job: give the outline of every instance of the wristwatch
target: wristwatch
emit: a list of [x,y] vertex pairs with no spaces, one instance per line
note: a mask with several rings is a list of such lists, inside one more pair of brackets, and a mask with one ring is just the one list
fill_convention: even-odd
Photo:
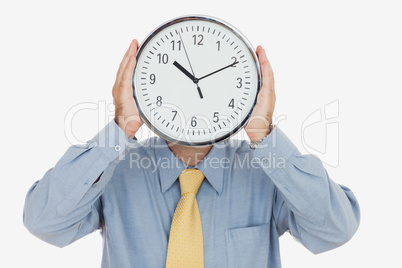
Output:
[[271,133],[275,126],[274,124],[273,126],[272,122],[269,126],[269,131],[267,135],[259,140],[255,142],[250,142],[249,147],[250,145],[250,149],[255,150],[262,141]]

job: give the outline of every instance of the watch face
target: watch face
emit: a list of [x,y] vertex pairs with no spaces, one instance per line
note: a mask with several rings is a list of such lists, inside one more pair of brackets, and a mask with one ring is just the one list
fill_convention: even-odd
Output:
[[260,85],[259,63],[252,47],[242,35],[230,25],[216,19],[203,17],[192,16],[175,19],[161,26],[151,33],[142,44],[137,54],[137,62],[133,78],[134,97],[141,116],[146,124],[157,134],[165,139],[182,145],[195,146],[201,146],[213,144],[226,139],[240,130],[249,117],[256,100]]

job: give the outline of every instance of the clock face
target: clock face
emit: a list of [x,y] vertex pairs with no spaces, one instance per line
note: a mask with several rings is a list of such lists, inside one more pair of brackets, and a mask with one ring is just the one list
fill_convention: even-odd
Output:
[[216,143],[226,139],[240,130],[247,120],[255,103],[260,86],[260,77],[259,64],[253,49],[239,32],[227,24],[212,18],[191,16],[176,19],[163,25],[154,31],[142,44],[137,54],[137,62],[133,78],[134,97],[143,120],[153,131],[164,139],[188,146],[202,146]]

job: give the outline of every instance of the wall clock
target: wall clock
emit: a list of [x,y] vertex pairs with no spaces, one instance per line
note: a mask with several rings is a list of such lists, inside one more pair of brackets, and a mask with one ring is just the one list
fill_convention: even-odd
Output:
[[185,16],[168,21],[153,31],[140,46],[136,56],[137,62],[133,77],[133,93],[139,112],[146,125],[158,135],[166,140],[188,146],[204,146],[214,144],[229,138],[242,128],[247,121],[256,102],[257,95],[260,89],[261,77],[258,60],[252,46],[240,32],[229,24],[218,19],[205,16]]

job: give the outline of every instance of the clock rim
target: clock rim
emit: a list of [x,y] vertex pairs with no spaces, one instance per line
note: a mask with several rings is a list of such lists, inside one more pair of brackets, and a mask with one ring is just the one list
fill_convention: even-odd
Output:
[[203,15],[187,15],[174,18],[162,24],[156,28],[143,40],[138,49],[136,56],[136,63],[147,45],[153,38],[157,34],[170,26],[178,23],[184,21],[196,20],[213,22],[226,28],[238,37],[247,47],[254,59],[258,79],[257,86],[256,96],[249,112],[240,124],[239,124],[228,133],[218,138],[211,140],[199,142],[191,142],[174,139],[174,138],[167,135],[160,131],[150,122],[145,114],[140,107],[136,94],[135,83],[137,64],[134,69],[132,79],[133,96],[139,113],[146,126],[158,136],[170,142],[180,145],[190,147],[203,147],[213,145],[229,139],[242,129],[250,118],[257,102],[258,95],[261,88],[261,78],[260,63],[253,47],[246,37],[236,28],[232,25],[223,20],[211,16]]

